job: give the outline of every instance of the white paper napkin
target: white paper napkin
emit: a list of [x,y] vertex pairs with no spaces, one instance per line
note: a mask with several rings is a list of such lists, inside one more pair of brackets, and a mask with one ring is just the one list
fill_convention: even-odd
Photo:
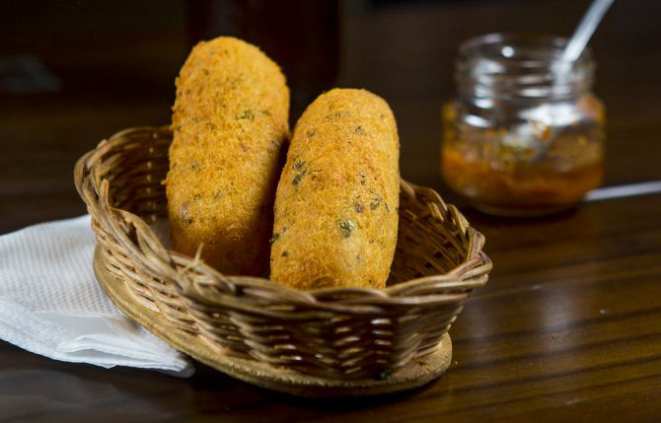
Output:
[[189,359],[119,312],[101,290],[93,274],[92,261],[95,242],[88,215],[78,218],[35,225],[0,237],[0,338],[24,349],[56,360],[87,363],[104,367],[125,366],[159,370],[182,377],[190,377],[194,370]]

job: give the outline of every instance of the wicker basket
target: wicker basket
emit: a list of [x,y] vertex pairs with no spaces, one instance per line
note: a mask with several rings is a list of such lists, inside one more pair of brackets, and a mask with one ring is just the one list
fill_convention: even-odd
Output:
[[335,288],[302,292],[261,278],[223,275],[199,260],[168,250],[153,228],[167,216],[165,191],[162,183],[168,168],[168,150],[172,137],[170,129],[145,127],[125,130],[102,142],[78,161],[75,170],[75,183],[93,218],[92,222],[105,269],[125,285],[136,303],[162,315],[172,331],[183,331],[205,341],[207,347],[223,354],[261,362],[324,378],[352,380],[390,374],[414,359],[434,352],[473,289],[485,284],[492,266],[490,260],[482,251],[484,237],[472,228],[454,206],[445,204],[435,191],[402,181],[398,246],[386,290]]

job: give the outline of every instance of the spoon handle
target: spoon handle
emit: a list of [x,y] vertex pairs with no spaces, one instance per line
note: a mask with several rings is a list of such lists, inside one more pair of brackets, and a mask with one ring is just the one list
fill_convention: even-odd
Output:
[[578,59],[600,22],[602,18],[613,2],[615,0],[594,0],[575,31],[563,52],[562,61],[567,62],[572,62]]

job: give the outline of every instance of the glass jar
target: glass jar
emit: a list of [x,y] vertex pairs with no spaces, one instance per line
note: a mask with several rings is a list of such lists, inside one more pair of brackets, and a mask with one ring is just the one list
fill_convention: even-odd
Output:
[[455,75],[458,91],[456,99],[444,105],[442,110],[444,134],[441,169],[444,180],[449,187],[467,199],[474,207],[491,214],[514,216],[540,216],[562,211],[579,203],[588,191],[600,185],[603,173],[604,113],[602,102],[591,92],[595,65],[588,49],[571,66],[559,61],[567,39],[551,37],[491,34],[469,40],[460,46]]

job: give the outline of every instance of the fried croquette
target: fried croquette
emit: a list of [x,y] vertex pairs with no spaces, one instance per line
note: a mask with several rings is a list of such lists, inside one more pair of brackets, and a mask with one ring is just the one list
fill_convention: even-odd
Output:
[[397,241],[399,194],[399,142],[395,119],[387,103],[379,97],[365,90],[347,89],[335,89],[318,97],[306,110],[296,125],[276,194],[274,228],[271,251],[271,280],[300,289],[338,287],[385,288]]
[[169,151],[170,167],[166,180],[169,220],[174,250],[193,256],[200,247],[203,260],[225,274],[263,275],[268,271],[269,239],[272,229],[274,196],[282,165],[281,148],[288,139],[289,92],[285,78],[278,66],[255,46],[231,37],[221,37],[195,45],[176,81],[177,88],[172,127],[174,138]]

